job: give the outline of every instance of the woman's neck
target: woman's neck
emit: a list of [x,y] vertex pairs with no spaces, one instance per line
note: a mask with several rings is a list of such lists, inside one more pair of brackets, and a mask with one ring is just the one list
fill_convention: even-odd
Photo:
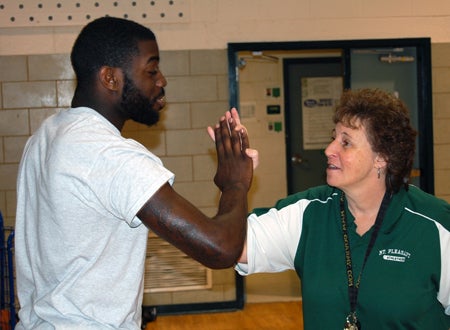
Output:
[[364,193],[359,192],[354,194],[346,192],[346,196],[349,210],[352,214],[355,219],[355,223],[357,226],[357,233],[362,236],[371,228],[374,224],[384,196],[386,190],[383,186],[383,189],[373,189]]

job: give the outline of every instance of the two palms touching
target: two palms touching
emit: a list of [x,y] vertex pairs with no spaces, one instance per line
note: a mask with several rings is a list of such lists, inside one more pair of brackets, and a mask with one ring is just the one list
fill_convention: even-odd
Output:
[[[228,122],[230,118],[236,122],[236,125],[235,130],[240,130],[242,129],[246,131],[246,127],[241,124],[238,112],[236,108],[232,108],[231,110],[226,112],[224,117],[220,118],[226,118]],[[252,158],[253,165],[253,169],[256,169],[259,164],[259,155],[257,149],[247,148],[245,151],[248,157]],[[207,130],[208,134],[213,141],[215,142],[214,130],[215,129],[208,125]]]

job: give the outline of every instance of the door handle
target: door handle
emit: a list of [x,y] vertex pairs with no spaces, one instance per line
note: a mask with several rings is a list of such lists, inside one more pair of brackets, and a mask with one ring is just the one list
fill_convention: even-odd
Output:
[[293,156],[292,154],[291,161],[292,165],[299,165],[303,164],[307,162],[307,160],[306,160],[299,154],[294,154]]

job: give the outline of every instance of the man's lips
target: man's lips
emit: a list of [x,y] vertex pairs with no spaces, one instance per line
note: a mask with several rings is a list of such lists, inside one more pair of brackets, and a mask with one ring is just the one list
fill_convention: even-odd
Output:
[[165,107],[166,103],[166,99],[165,95],[162,95],[156,99],[156,102],[160,105],[161,109]]

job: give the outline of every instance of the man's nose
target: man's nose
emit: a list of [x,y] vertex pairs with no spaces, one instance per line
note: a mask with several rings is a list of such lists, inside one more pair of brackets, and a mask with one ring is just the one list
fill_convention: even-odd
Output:
[[167,85],[167,81],[165,77],[162,73],[163,72],[159,72],[159,76],[157,81],[156,84],[157,86],[162,88],[166,86]]

